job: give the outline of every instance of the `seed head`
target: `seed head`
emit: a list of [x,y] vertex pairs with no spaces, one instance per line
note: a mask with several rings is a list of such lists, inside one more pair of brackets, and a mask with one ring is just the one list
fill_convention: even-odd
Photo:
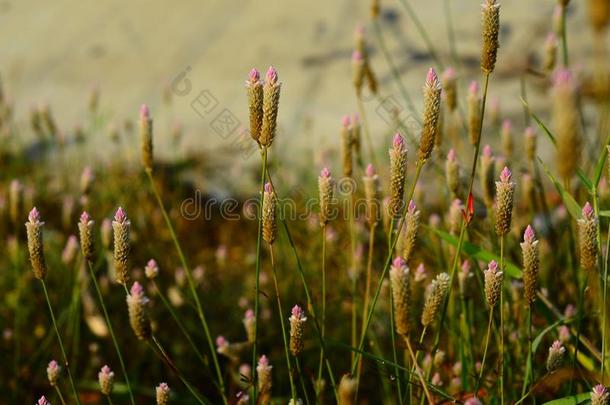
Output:
[[450,149],[447,155],[445,166],[445,173],[447,181],[447,185],[453,196],[457,196],[459,192],[460,180],[460,167],[456,157],[456,153],[454,149]]
[[544,70],[548,73],[552,72],[555,67],[556,63],[557,47],[558,47],[557,40],[557,36],[552,32],[547,35],[545,43],[544,50],[544,60],[543,64]]
[[83,195],[87,195],[90,193],[95,176],[93,171],[91,167],[90,166],[86,166],[81,174],[80,182],[81,192]]
[[603,385],[599,384],[592,388],[591,397],[591,405],[608,405],[610,402],[610,392]]
[[476,145],[480,136],[479,131],[481,116],[481,101],[479,93],[479,87],[476,81],[472,81],[470,85],[467,98],[468,116],[468,126],[469,140],[472,145]]
[[302,308],[296,305],[292,309],[292,313],[289,318],[290,326],[290,340],[289,345],[291,353],[296,357],[302,353],[304,344],[303,339],[303,334],[304,324],[307,319],[304,312]]
[[502,291],[503,277],[503,272],[498,269],[497,262],[492,260],[488,265],[488,268],[484,272],[485,296],[490,310],[493,310],[499,300]]
[[127,295],[127,301],[130,324],[135,334],[139,340],[145,340],[151,337],[151,331],[150,320],[148,314],[148,309],[149,299],[144,294],[143,287],[138,282],[134,282],[130,290],[130,294]]
[[361,93],[364,81],[365,71],[365,61],[361,52],[356,49],[352,54],[353,78],[353,84],[357,94]]
[[124,210],[120,206],[116,212],[112,225],[114,233],[114,263],[116,274],[116,281],[120,284],[126,284],[128,281],[128,277],[130,248],[130,223]]
[[28,218],[28,222],[25,223],[27,234],[29,257],[35,277],[41,280],[45,278],[47,271],[43,247],[43,228],[44,222],[41,221],[40,213],[35,206],[30,212]]
[[457,235],[460,229],[462,218],[462,213],[464,206],[460,199],[454,199],[449,209],[448,218],[449,230],[451,235]]
[[153,167],[153,140],[152,142],[153,125],[148,106],[144,103],[140,108],[140,127],[141,149],[141,155],[142,163],[146,171],[151,172]]
[[272,381],[272,376],[271,374],[273,366],[270,365],[268,360],[266,356],[262,355],[259,359],[257,367],[258,381],[258,389],[263,403],[269,399],[271,395]]
[[356,391],[358,384],[357,379],[353,378],[348,374],[342,376],[339,386],[338,391],[339,398],[338,403],[340,405],[356,405]]
[[390,270],[390,279],[393,298],[395,323],[397,332],[405,337],[408,336],[410,329],[410,287],[409,270],[404,260],[400,257],[396,257],[394,260]]
[[595,31],[600,34],[604,34],[605,30],[610,23],[610,3],[606,0],[589,0],[589,18],[592,26]]
[[318,178],[318,182],[320,211],[319,218],[321,226],[325,226],[331,218],[331,206],[333,198],[334,181],[331,176],[330,172],[328,168],[324,168]]
[[266,183],[264,187],[262,214],[262,228],[263,238],[268,244],[272,245],[276,238],[277,234],[276,211],[276,196],[272,186],[270,183]]
[[85,210],[81,215],[78,225],[80,240],[81,250],[84,258],[89,261],[93,258],[94,244],[94,235],[93,230],[94,222]]
[[448,273],[441,273],[429,284],[426,290],[424,307],[421,320],[422,326],[427,327],[433,323],[440,307],[444,300],[449,290],[450,284],[450,279]]
[[361,128],[359,115],[357,113],[353,113],[351,120],[351,142],[353,150],[356,155],[356,158],[359,162],[361,159]]
[[48,380],[51,386],[53,387],[57,385],[57,380],[58,382],[60,371],[61,373],[61,368],[57,362],[58,361],[52,360],[48,365],[47,370],[47,374]]
[[114,377],[114,373],[107,365],[103,366],[98,374],[98,381],[100,386],[100,390],[102,394],[107,396],[111,395],[113,389]]
[[590,270],[596,267],[598,251],[597,246],[597,236],[598,220],[591,205],[587,202],[582,210],[582,218],[577,220],[578,226],[580,261],[581,267],[586,270]]
[[260,79],[260,73],[254,67],[249,73],[246,85],[249,111],[250,129],[250,134],[253,139],[258,142],[261,134],[261,130],[263,115],[263,83]]
[[510,230],[512,214],[514,191],[515,183],[511,181],[512,174],[508,168],[505,166],[500,175],[500,181],[496,182],[496,193],[497,197],[495,214],[496,216],[496,233],[500,236],[506,235]]
[[499,14],[500,10],[500,6],[496,0],[484,0],[482,7],[482,44],[481,67],[484,73],[489,74],[494,70],[497,56],[497,50],[499,46],[498,38],[500,27],[500,18]]
[[389,151],[390,159],[390,200],[389,211],[392,216],[396,216],[401,212],[404,202],[403,203],[407,161],[407,151],[402,137],[398,132],[393,139],[392,147]]
[[406,226],[404,227],[402,256],[407,263],[408,263],[414,250],[415,245],[417,237],[417,234],[420,223],[420,212],[417,208],[414,202],[411,200],[408,206],[405,222]]
[[443,73],[442,78],[442,82],[443,92],[445,96],[445,100],[449,111],[453,112],[457,107],[457,78],[455,69],[452,67],[448,67]]
[[481,158],[481,163],[480,180],[482,188],[483,199],[487,207],[491,207],[493,204],[495,196],[494,180],[495,174],[495,159],[492,153],[490,145],[485,145]]
[[245,313],[242,321],[247,335],[248,342],[253,343],[256,337],[256,320],[254,312],[252,309],[248,309]]
[[150,259],[147,263],[144,270],[145,270],[145,274],[148,279],[154,279],[158,277],[159,269],[157,262],[153,259]]
[[578,112],[577,93],[577,87],[570,71],[564,69],[560,69],[555,72],[554,76],[552,104],[552,121],[556,136],[556,142],[557,146],[556,159],[558,170],[561,177],[565,180],[570,179],[574,174],[579,163],[582,151],[582,136],[580,130],[580,120]]
[[378,197],[379,179],[372,164],[368,164],[365,170],[365,176],[362,177],[364,187],[364,191],[367,209],[366,215],[369,226],[372,228],[378,223],[380,211],[379,210],[379,202]]
[[528,225],[524,233],[524,241],[520,244],[522,252],[523,262],[523,278],[526,302],[529,306],[533,305],[536,298],[536,293],[538,284],[539,262],[539,241],[535,239],[535,235],[532,227]]
[[270,147],[275,137],[277,125],[277,117],[279,108],[279,104],[281,84],[278,80],[278,76],[277,72],[273,66],[270,66],[266,74],[266,80],[263,86],[263,110],[261,130],[261,134],[258,140],[263,147]]
[[563,346],[559,340],[555,340],[550,347],[547,359],[546,368],[547,366],[547,371],[552,372],[558,369],[562,365],[566,349]]
[[348,115],[345,115],[342,120],[342,125],[340,133],[342,150],[343,175],[346,177],[351,177],[353,169],[353,162],[352,151],[353,147],[352,136],[349,117]]
[[526,156],[529,161],[534,161],[536,156],[536,151],[537,143],[536,134],[535,130],[531,127],[526,127],[524,134],[524,140]]
[[422,163],[428,160],[430,156],[435,143],[435,139],[439,126],[439,119],[441,103],[441,83],[434,69],[430,68],[427,75],[423,91],[424,97],[423,118],[422,129],[418,153],[418,160]]
[[156,400],[156,404],[159,405],[167,405],[169,401],[170,391],[170,389],[167,383],[161,383],[155,388]]

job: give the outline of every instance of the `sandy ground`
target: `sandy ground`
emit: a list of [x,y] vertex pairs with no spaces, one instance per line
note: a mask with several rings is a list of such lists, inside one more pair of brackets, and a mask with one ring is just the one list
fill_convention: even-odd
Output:
[[[62,128],[69,132],[84,117],[90,88],[95,85],[101,89],[101,108],[117,122],[137,117],[138,106],[143,102],[149,103],[157,121],[157,140],[162,153],[168,144],[161,138],[169,132],[170,121],[180,121],[184,126],[187,145],[210,150],[235,142],[238,131],[230,134],[222,126],[222,119],[247,122],[244,81],[249,69],[254,66],[264,71],[270,63],[276,66],[283,83],[278,148],[301,159],[314,149],[335,146],[341,116],[357,109],[351,82],[350,56],[353,44],[353,31],[358,21],[368,25],[368,1],[343,0],[327,1],[290,1],[186,0],[171,2],[145,0],[81,2],[70,0],[0,0],[0,71],[9,93],[16,101],[16,115],[26,117],[30,105],[42,102],[50,103]],[[541,55],[544,38],[550,29],[554,0],[507,0],[502,2],[502,47],[490,92],[492,97],[500,97],[506,115],[520,119],[519,68],[531,54]],[[384,34],[408,90],[420,108],[420,91],[427,68],[433,64],[415,27],[398,0],[384,2]],[[479,75],[480,5],[478,0],[449,0],[457,37],[458,67],[463,87]],[[410,0],[446,65],[451,62],[442,0]],[[573,60],[589,60],[591,33],[586,24],[585,1],[574,1],[568,25]],[[373,66],[382,84],[381,94],[403,101],[392,81],[386,61],[376,47],[373,32],[369,29],[372,47]],[[387,125],[376,112],[380,103],[373,99],[365,104],[375,142],[384,142]],[[163,90],[171,87],[172,80],[175,85],[172,106],[163,103]],[[179,76],[186,72],[187,83]],[[540,98],[533,93],[533,104]],[[107,142],[102,136],[96,142]]]

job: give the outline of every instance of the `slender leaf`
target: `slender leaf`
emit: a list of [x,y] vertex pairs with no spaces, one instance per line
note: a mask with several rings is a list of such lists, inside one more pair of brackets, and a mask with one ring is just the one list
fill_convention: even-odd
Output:
[[533,341],[532,345],[532,349],[533,353],[536,353],[537,349],[539,346],[543,338],[547,333],[563,323],[565,321],[562,319],[560,319],[546,328],[538,334],[536,338]]
[[[462,251],[466,254],[482,261],[488,262],[492,260],[499,262],[500,259],[498,255],[492,253],[474,244],[464,241],[462,247]],[[518,266],[505,260],[505,266],[504,271],[509,276],[517,279],[522,278],[522,272]],[[431,230],[444,240],[454,246],[457,246],[458,241],[456,237],[439,229],[429,228]]]
[[570,193],[566,191],[559,181],[554,177],[548,168],[540,158],[538,159],[544,170],[547,175],[553,184],[560,195],[562,200],[569,212],[571,216],[575,219],[581,219],[581,207],[575,200]]
[[[602,173],[605,161],[606,161],[607,156],[608,152],[607,148],[603,147],[601,151],[600,152],[600,156],[598,159],[596,166],[595,172],[593,178],[593,184],[597,187],[601,178]],[[605,146],[607,146],[610,142],[610,134],[609,134],[604,145]]]
[[543,405],[573,405],[581,403],[585,401],[590,398],[590,393],[582,393],[580,394],[574,395],[557,399],[550,401],[544,403]]

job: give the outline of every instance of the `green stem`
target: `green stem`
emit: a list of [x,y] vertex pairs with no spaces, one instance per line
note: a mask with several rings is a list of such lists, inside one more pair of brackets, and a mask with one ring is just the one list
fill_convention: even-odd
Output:
[[569,66],[568,51],[567,37],[566,16],[566,6],[561,6],[561,12],[562,30],[561,34],[562,40],[563,63],[566,68]]
[[479,393],[478,392],[484,371],[485,361],[486,363],[487,354],[488,350],[492,324],[493,320],[493,308],[490,308],[489,312],[488,323],[486,334],[484,349],[480,372],[475,386],[474,392],[475,396]]
[[608,275],[608,262],[610,250],[610,222],[609,224],[607,236],[605,256],[604,260],[603,285],[602,310],[602,342],[601,365],[601,384],[604,385],[605,379],[605,374],[606,346],[607,342],[606,342],[608,330],[607,325],[607,317],[608,297],[607,293]]
[[296,404],[297,398],[295,385],[293,377],[293,372],[289,352],[289,345],[286,333],[286,328],[284,318],[284,313],[281,302],[279,288],[277,279],[277,275],[274,251],[272,243],[269,247],[270,251],[272,270],[277,303],[284,346],[284,349],[288,372],[292,399],[294,404]]
[[167,227],[169,231],[179,257],[181,264],[184,269],[191,293],[195,302],[199,318],[205,334],[210,351],[218,381],[220,393],[224,404],[228,404],[226,396],[223,378],[215,348],[214,342],[212,338],[201,302],[197,293],[195,283],[190,268],[187,263],[180,244],[178,240],[173,226],[162,200],[153,178],[151,170],[145,170],[154,195],[156,199]]
[[[267,148],[263,146],[261,151],[262,159],[261,175],[260,190],[260,199],[259,214],[257,238],[256,253],[255,282],[255,339],[253,343],[252,360],[252,367],[253,381],[256,382],[256,372],[257,358],[259,326],[259,305],[260,283],[261,253],[263,204],[264,188],[266,176],[267,162]],[[255,382],[252,386],[253,396],[252,401],[256,404],[257,392],[257,385]]]
[[[402,404],[403,400],[402,391],[401,378],[399,378],[398,358],[397,354],[396,345],[396,336],[394,310],[393,294],[391,292],[389,295],[390,307],[390,334],[392,350],[393,361],[395,364],[394,370],[396,377],[396,383],[399,403]],[[395,218],[392,218],[389,229],[388,233],[389,251],[389,255],[392,255],[393,247],[393,231]],[[398,234],[395,238],[398,239]]]
[[[504,356],[505,353],[504,340],[504,283],[502,283],[500,291],[500,356],[500,386],[501,404],[504,404],[504,365],[505,361]],[[500,270],[504,272],[504,244],[505,238],[503,234],[500,238]]]
[[178,326],[180,330],[189,343],[196,355],[203,364],[207,366],[208,363],[192,339],[186,328],[179,318],[166,297],[165,296],[154,279],[153,278],[152,282],[155,289],[162,302]]
[[91,261],[85,259],[87,263],[89,269],[90,275],[94,285],[105,319],[107,325],[116,351],[123,374],[125,378],[127,388],[130,398],[131,403],[135,405],[135,401],[131,386],[128,375],[125,365],[124,360],[113,329],[103,298],[103,297],[92,266]]
[[110,395],[106,395],[107,401],[109,405],[113,405],[113,400],[112,402],[111,397]]
[[57,337],[64,363],[68,376],[73,393],[76,400],[77,404],[81,404],[71,372],[68,360],[60,334],[57,325],[55,316],[52,308],[47,289],[46,284],[44,279],[40,279],[49,311],[52,321],[53,326]]
[[62,405],[66,405],[66,403],[64,398],[58,385],[54,385],[55,390],[59,398]]
[[577,370],[578,362],[579,341],[581,334],[582,322],[584,310],[584,294],[588,284],[589,271],[593,271],[592,269],[585,271],[585,280],[582,286],[580,287],[579,292],[577,311],[577,320],[576,339],[574,351],[574,356],[572,360],[572,369],[569,386],[569,394],[572,394],[572,390],[574,381],[574,375]]
[[525,396],[527,388],[528,388],[529,380],[531,377],[530,373],[532,372],[533,361],[532,342],[532,306],[528,305],[528,355],[526,367],[526,371],[523,384],[521,397]]
[[[322,297],[321,320],[321,338],[324,339],[325,337],[326,305],[326,226],[322,224],[322,229],[321,233],[322,237],[322,258],[321,256],[322,264]],[[316,384],[316,393],[319,400],[322,394],[320,391],[322,375],[323,366],[324,362],[324,345],[320,349],[320,357],[317,377]]]
[[443,70],[444,66],[438,55],[432,42],[424,26],[415,12],[415,11],[407,0],[400,0],[400,2],[406,10],[413,22],[416,28],[426,45],[428,50],[436,64],[439,70]]
[[307,388],[305,384],[305,380],[304,379],[302,369],[301,371],[300,361],[298,357],[295,357],[295,361],[298,374],[299,372],[299,377],[302,391],[305,398],[305,404],[310,405],[310,401],[309,396],[307,392]]
[[[359,272],[357,268],[356,255],[356,233],[354,219],[354,193],[350,191],[349,208],[349,217],[350,237],[351,253],[350,251],[351,267],[351,288],[352,297],[351,320],[351,345],[354,346],[357,344],[357,279]],[[355,355],[352,351],[351,356],[351,365],[354,365]]]

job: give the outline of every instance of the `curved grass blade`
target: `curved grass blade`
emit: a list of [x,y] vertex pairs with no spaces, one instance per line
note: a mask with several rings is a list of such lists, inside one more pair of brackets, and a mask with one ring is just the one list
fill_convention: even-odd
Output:
[[581,207],[575,200],[570,193],[566,191],[559,181],[555,178],[543,161],[538,156],[538,159],[544,170],[556,189],[569,212],[571,216],[575,219],[580,219],[581,215]]

